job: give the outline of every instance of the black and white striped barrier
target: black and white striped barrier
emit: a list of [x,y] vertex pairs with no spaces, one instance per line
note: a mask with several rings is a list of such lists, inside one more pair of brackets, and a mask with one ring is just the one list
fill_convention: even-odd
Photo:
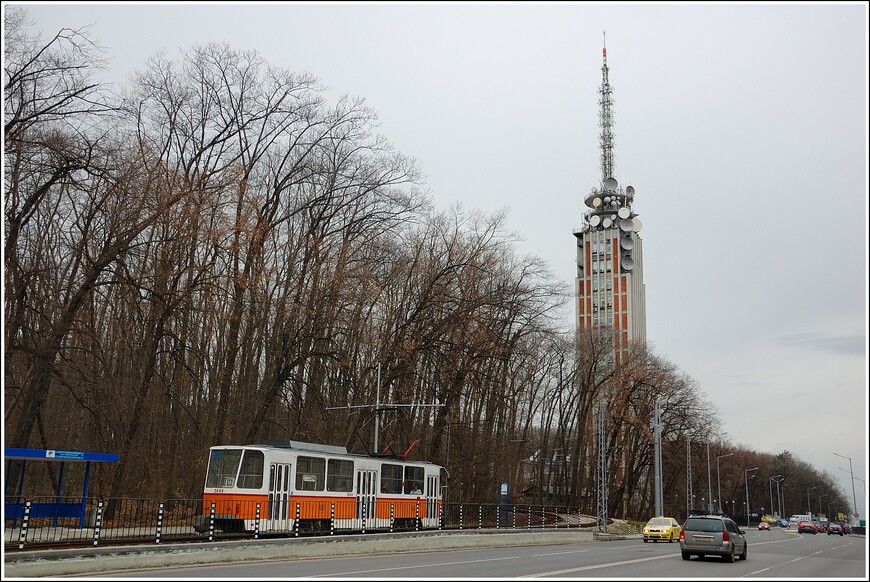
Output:
[[210,507],[209,530],[209,542],[212,542],[214,538],[214,524],[216,504],[212,501]]
[[30,501],[26,501],[21,526],[21,530],[19,536],[19,550],[23,550],[25,544],[32,502]]
[[164,514],[164,503],[160,502],[158,506],[157,524],[156,529],[156,534],[155,543],[159,544],[161,540],[162,526]]
[[98,545],[100,537],[104,503],[101,500],[98,504],[95,522],[93,538],[93,546],[95,547]]

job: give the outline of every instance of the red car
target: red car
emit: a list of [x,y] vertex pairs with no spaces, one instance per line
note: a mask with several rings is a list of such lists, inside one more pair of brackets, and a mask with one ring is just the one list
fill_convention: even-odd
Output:
[[770,531],[770,524],[766,522],[762,521],[758,523],[758,530],[765,530]]
[[837,523],[832,523],[828,526],[827,535],[836,534],[842,536],[844,535],[842,526]]
[[798,523],[798,533],[811,533],[814,535],[818,533],[813,523],[803,520]]

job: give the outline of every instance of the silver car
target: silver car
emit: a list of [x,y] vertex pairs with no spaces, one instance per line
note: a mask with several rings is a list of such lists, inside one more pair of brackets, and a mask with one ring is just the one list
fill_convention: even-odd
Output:
[[743,560],[747,560],[747,543],[743,532],[734,521],[727,517],[715,515],[690,516],[683,526],[680,538],[680,547],[683,560],[688,560],[693,556],[716,555],[721,556],[728,562],[733,562],[736,556]]

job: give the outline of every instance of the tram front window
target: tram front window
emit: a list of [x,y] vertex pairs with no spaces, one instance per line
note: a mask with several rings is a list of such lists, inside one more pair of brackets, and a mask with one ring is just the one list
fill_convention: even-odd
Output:
[[219,449],[211,451],[206,481],[206,488],[223,488],[234,487],[242,454],[242,449]]

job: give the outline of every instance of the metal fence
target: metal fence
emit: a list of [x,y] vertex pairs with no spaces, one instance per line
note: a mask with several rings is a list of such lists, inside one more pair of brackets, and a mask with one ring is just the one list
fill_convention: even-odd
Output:
[[29,499],[7,497],[4,518],[4,545],[7,550],[44,547],[116,545],[133,543],[192,542],[234,538],[256,538],[268,536],[332,535],[345,532],[388,531],[392,532],[439,529],[467,530],[474,529],[522,529],[531,530],[590,527],[596,526],[595,517],[581,514],[576,508],[538,505],[508,505],[493,503],[445,503],[427,512],[425,502],[389,503],[378,502],[378,506],[367,508],[354,498],[345,503],[312,501],[273,503],[233,500],[212,502],[201,499],[165,499],[112,498],[104,500],[76,497],[36,497]]

